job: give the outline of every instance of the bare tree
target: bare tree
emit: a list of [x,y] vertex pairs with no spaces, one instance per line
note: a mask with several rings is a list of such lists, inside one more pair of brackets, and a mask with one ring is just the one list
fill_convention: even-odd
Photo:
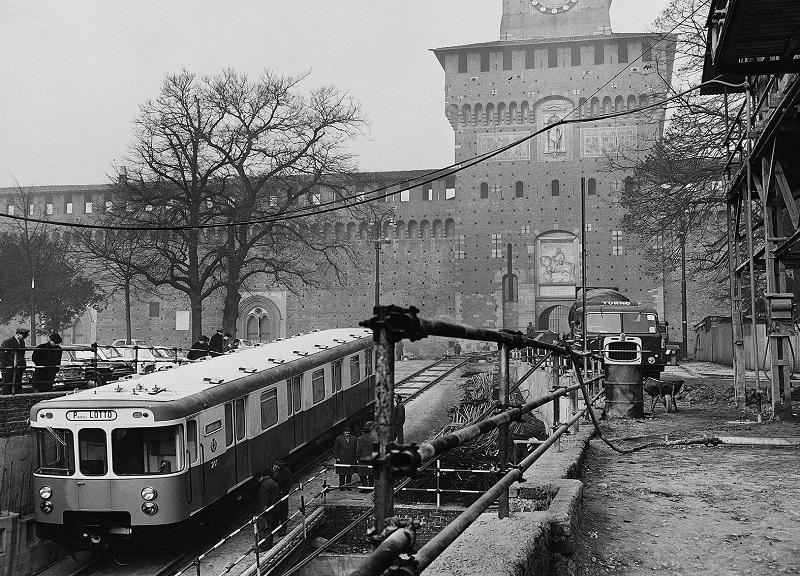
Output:
[[254,279],[290,288],[303,284],[316,285],[331,273],[341,274],[340,258],[348,252],[345,243],[333,233],[337,214],[321,210],[324,194],[342,193],[341,183],[351,168],[345,145],[362,122],[358,106],[335,88],[316,89],[305,97],[298,89],[302,78],[282,78],[266,72],[255,82],[231,71],[201,79],[186,71],[165,78],[158,99],[142,104],[126,175],[114,184],[115,199],[112,208],[100,218],[111,227],[156,229],[131,261],[132,269],[154,287],[169,287],[185,294],[190,302],[193,339],[202,333],[202,303],[220,289],[225,292],[224,328],[234,332],[241,288]]

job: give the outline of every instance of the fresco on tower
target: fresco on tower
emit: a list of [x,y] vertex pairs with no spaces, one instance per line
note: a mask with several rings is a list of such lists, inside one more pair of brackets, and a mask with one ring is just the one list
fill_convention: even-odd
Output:
[[[538,153],[537,157],[538,161],[564,161],[573,159],[572,144],[572,130],[570,126],[558,125],[538,135],[537,145]],[[572,102],[565,99],[552,99],[539,104],[536,109],[537,127],[540,130],[552,125],[564,118],[573,108]]]
[[576,269],[577,258],[576,254],[577,250],[576,239],[573,235],[559,232],[545,234],[537,239],[537,251],[538,267],[537,272],[539,295],[549,297],[570,297],[574,295],[574,288],[578,277]]
[[[518,132],[507,132],[481,133],[477,134],[477,151],[479,155],[492,152],[530,135],[530,131],[520,131]],[[490,161],[521,161],[530,159],[530,141],[525,141],[491,158]]]
[[636,146],[637,136],[637,126],[607,126],[596,128],[581,128],[581,157],[600,157],[607,153],[622,150],[627,148],[632,149]]

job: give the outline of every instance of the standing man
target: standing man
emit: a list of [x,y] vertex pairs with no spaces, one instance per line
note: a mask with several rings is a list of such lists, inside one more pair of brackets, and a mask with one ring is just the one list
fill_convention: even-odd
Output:
[[350,490],[349,485],[352,481],[352,477],[357,460],[356,455],[356,440],[351,433],[351,430],[346,428],[335,440],[333,453],[336,463],[336,472],[339,476],[339,490]]
[[0,343],[0,371],[2,372],[3,394],[7,395],[12,394],[20,394],[22,391],[22,379],[25,369],[26,364],[25,355],[25,339],[29,333],[28,328],[21,327],[16,330],[15,335]]
[[405,409],[402,395],[398,394],[395,397],[395,404],[393,414],[393,424],[394,436],[398,444],[404,444],[404,431],[403,429],[405,421]]
[[224,345],[225,341],[222,329],[218,329],[215,334],[211,338],[209,344],[209,349],[212,356],[217,356],[221,355],[224,351]]
[[[283,498],[288,495],[291,488],[291,473],[285,465],[285,461],[280,458],[274,460],[271,469],[271,476],[277,485],[279,490],[279,497]],[[279,502],[275,509],[275,525],[280,527],[278,535],[285,535],[287,528],[286,523],[288,519],[288,514],[289,506],[287,497]]]
[[48,392],[52,391],[55,378],[57,373],[60,369],[62,354],[62,350],[60,346],[62,339],[59,334],[54,333],[49,336],[48,341],[36,347],[32,354],[32,360],[36,367],[34,371],[32,384],[36,392]]
[[276,525],[275,521],[277,513],[277,507],[263,513],[263,511],[278,502],[280,495],[280,490],[278,485],[269,474],[263,474],[259,488],[259,500],[262,507],[262,513],[257,520],[259,542],[264,541],[259,546],[259,551],[262,552],[266,551],[273,546],[273,536],[272,531]]
[[526,335],[531,336],[535,335],[535,329],[532,323],[533,322],[529,322],[526,328]]
[[359,465],[357,469],[361,486],[360,491],[369,491],[374,485],[374,478],[372,468],[372,456],[375,439],[373,433],[372,423],[368,423],[362,428],[362,432],[356,441],[356,458]]
[[187,360],[195,360],[209,355],[209,340],[207,336],[201,335],[198,341],[192,344],[191,348],[187,355]]

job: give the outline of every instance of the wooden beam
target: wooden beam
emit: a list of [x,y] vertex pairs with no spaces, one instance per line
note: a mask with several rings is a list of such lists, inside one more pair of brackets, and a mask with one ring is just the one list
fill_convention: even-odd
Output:
[[774,172],[776,185],[780,190],[790,218],[793,229],[797,230],[800,223],[800,211],[797,206],[794,196],[784,172],[780,159],[776,158],[775,161]]

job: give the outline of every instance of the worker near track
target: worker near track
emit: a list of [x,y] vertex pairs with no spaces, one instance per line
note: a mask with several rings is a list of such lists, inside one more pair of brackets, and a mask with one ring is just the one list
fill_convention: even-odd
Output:
[[285,534],[287,529],[288,513],[289,508],[288,499],[288,495],[291,488],[291,473],[285,465],[285,461],[280,458],[274,460],[271,469],[271,477],[277,485],[279,490],[279,497],[283,498],[278,504],[275,509],[275,526],[281,526],[277,533],[281,536]]
[[402,395],[398,394],[395,397],[395,404],[393,412],[392,425],[393,434],[392,435],[393,439],[399,444],[404,444],[404,431],[403,429],[406,417],[405,408]]
[[356,451],[356,440],[350,429],[344,429],[341,435],[335,439],[333,454],[336,462],[335,470],[339,477],[339,490],[349,490],[355,466],[357,462]]
[[372,457],[375,440],[372,423],[370,422],[363,427],[361,435],[356,439],[356,457],[358,464],[357,471],[361,486],[359,491],[369,491],[374,485],[374,478],[372,468]]
[[[275,520],[277,513],[276,507],[259,515],[257,521],[259,543],[259,551],[263,552],[269,550],[273,545],[273,536],[272,531],[276,524]],[[265,510],[276,503],[280,498],[280,488],[270,475],[265,473],[261,476],[261,480],[259,488],[259,499],[262,509]]]

